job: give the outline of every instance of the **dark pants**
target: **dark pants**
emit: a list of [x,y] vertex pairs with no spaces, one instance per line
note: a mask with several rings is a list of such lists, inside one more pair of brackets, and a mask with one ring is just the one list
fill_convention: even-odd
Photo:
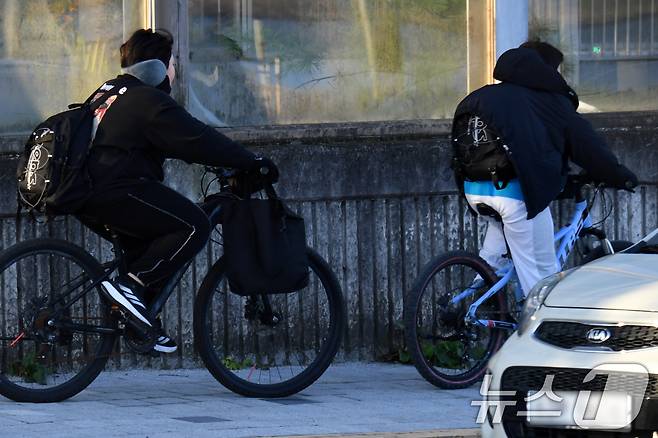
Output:
[[211,227],[207,216],[198,206],[182,195],[158,182],[149,182],[145,181],[131,185],[102,192],[89,201],[77,216],[87,226],[105,238],[111,238],[104,226],[109,227],[119,235],[121,246],[125,253],[130,273],[134,275],[150,289],[156,290],[162,287],[170,277],[190,260],[206,245],[211,231]]

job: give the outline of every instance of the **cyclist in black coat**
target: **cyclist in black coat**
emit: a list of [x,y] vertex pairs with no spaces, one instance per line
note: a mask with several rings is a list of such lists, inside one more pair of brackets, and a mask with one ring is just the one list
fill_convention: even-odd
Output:
[[197,205],[162,183],[164,178],[163,165],[166,158],[180,159],[190,163],[229,167],[255,172],[265,167],[272,183],[278,178],[278,169],[269,159],[258,157],[241,146],[193,117],[169,95],[175,74],[171,34],[153,30],[137,30],[121,48],[122,75],[106,82],[92,95],[91,100],[102,98],[106,101],[95,111],[93,144],[88,163],[94,194],[78,214],[79,220],[108,239],[107,226],[118,233],[128,261],[129,274],[102,283],[102,288],[107,296],[141,324],[159,327],[160,333],[154,350],[169,353],[176,350],[176,344],[162,330],[159,320],[150,318],[147,309],[150,300],[170,277],[206,245],[211,231],[208,218]]
[[458,106],[455,112],[455,121],[466,114],[476,114],[496,129],[510,148],[510,158],[517,173],[530,219],[546,208],[560,194],[566,182],[568,159],[586,170],[593,179],[621,189],[637,186],[637,179],[633,172],[620,164],[601,136],[595,132],[590,123],[577,112],[579,101],[577,95],[568,85],[557,69],[558,65],[551,65],[545,61],[537,50],[524,46],[506,51],[498,60],[493,75],[501,83],[480,88],[467,96]]
[[[542,278],[556,272],[557,266],[553,241],[553,222],[548,204],[556,199],[565,186],[569,159],[581,167],[595,180],[620,189],[631,189],[637,185],[637,178],[631,171],[619,163],[602,138],[577,111],[579,102],[576,94],[568,85],[557,69],[564,58],[560,51],[547,43],[527,42],[518,48],[507,51],[498,59],[493,75],[500,83],[483,87],[468,95],[456,108],[453,125],[453,137],[456,149],[455,164],[457,183],[473,210],[483,214],[497,216],[500,222],[490,221],[480,255],[495,269],[503,264],[508,245],[523,289],[526,294]],[[498,162],[503,162],[500,166],[508,175],[505,181],[498,181]],[[493,143],[499,152],[486,153]],[[469,161],[473,157],[484,166]]]

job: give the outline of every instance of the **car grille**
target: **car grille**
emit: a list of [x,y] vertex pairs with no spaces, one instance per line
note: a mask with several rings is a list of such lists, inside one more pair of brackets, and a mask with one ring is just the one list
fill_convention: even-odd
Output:
[[[588,390],[593,391],[614,390],[623,391],[632,395],[646,397],[640,414],[633,423],[633,430],[655,430],[658,426],[655,413],[658,400],[658,375],[649,375],[649,381],[644,390],[644,380],[638,378],[638,374],[617,372],[611,372],[607,375],[600,375],[586,383],[582,383],[591,369],[540,367],[510,367],[502,374],[501,385],[501,391],[516,391],[514,396],[505,395],[500,398],[515,402],[516,403],[503,411],[503,426],[509,438],[578,438],[591,436],[587,431],[554,429],[533,427],[525,422],[525,418],[516,414],[526,409],[525,397],[529,391],[539,391],[544,387],[546,376],[554,376],[552,384],[550,388],[554,391],[571,391]],[[638,433],[600,432],[597,437],[624,438],[636,437]],[[607,388],[608,378],[614,376]]]
[[[536,338],[553,345],[568,349],[579,347],[599,347],[615,351],[631,350],[654,347],[658,347],[658,327],[634,325],[612,326],[606,326],[558,321],[544,321],[535,333]],[[610,334],[610,338],[602,342],[596,343],[587,339],[587,335],[591,330],[605,328]]]
[[525,396],[528,391],[537,391],[543,388],[547,376],[554,376],[551,388],[555,391],[574,391],[587,390],[599,392],[604,390],[625,392],[635,396],[658,398],[658,375],[649,375],[649,380],[645,390],[644,381],[638,373],[610,372],[606,375],[602,373],[584,384],[584,379],[591,370],[587,369],[540,367],[510,367],[504,372],[501,383],[501,389],[509,391],[517,391]]

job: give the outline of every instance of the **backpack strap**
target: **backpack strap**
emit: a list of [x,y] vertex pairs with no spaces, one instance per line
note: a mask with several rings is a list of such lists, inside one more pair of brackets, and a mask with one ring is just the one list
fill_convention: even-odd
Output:
[[102,94],[99,98],[92,102],[91,99],[98,93],[94,93],[82,106],[87,106],[93,114],[105,101],[115,93],[114,86],[112,89],[107,91]]
[[84,103],[80,104],[79,103],[71,104],[74,108],[88,106],[94,111],[104,103],[110,96],[116,93],[123,88],[128,89],[128,81],[124,79],[125,80],[120,80],[116,83],[112,85],[112,88],[104,92],[99,98],[92,102],[92,100],[95,96],[101,92],[101,88],[98,89],[87,98]]
[[490,168],[489,170],[491,175],[491,179],[494,186],[497,190],[502,190],[507,187],[508,183],[509,183],[509,179],[503,178],[501,179],[500,175],[498,175],[497,168],[498,167],[494,168]]
[[[17,205],[15,217],[15,222],[16,234],[20,236],[21,220],[21,214],[24,209],[22,200],[21,199],[20,192],[17,191]],[[51,220],[49,216],[46,221],[40,221],[37,217],[35,213],[35,209],[33,208],[26,209],[27,213],[34,223],[41,224],[47,223]]]
[[267,183],[269,184],[265,184],[264,188],[265,192],[269,199],[276,200],[280,200],[280,199],[273,186],[271,183]]

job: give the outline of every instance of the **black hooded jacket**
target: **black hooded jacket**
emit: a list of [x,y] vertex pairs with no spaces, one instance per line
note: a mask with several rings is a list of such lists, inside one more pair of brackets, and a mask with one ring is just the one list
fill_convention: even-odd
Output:
[[99,191],[124,185],[129,185],[141,180],[164,180],[163,165],[166,158],[180,159],[186,162],[248,170],[253,167],[255,155],[209,126],[194,118],[168,94],[166,88],[149,86],[131,75],[123,75],[107,82],[91,97],[97,96],[112,87],[114,98],[105,110],[95,136],[88,163],[94,190]]
[[[467,96],[457,107],[454,120],[471,115],[477,115],[499,132],[511,152],[510,157],[521,185],[529,219],[533,218],[555,200],[565,186],[569,159],[586,171],[591,178],[617,188],[625,188],[628,181],[637,183],[637,179],[631,171],[619,163],[602,138],[595,132],[590,123],[577,113],[578,98],[557,70],[545,63],[535,50],[522,48],[506,51],[497,62],[494,72],[494,78],[502,82],[480,88]],[[460,189],[464,182],[457,180]]]

